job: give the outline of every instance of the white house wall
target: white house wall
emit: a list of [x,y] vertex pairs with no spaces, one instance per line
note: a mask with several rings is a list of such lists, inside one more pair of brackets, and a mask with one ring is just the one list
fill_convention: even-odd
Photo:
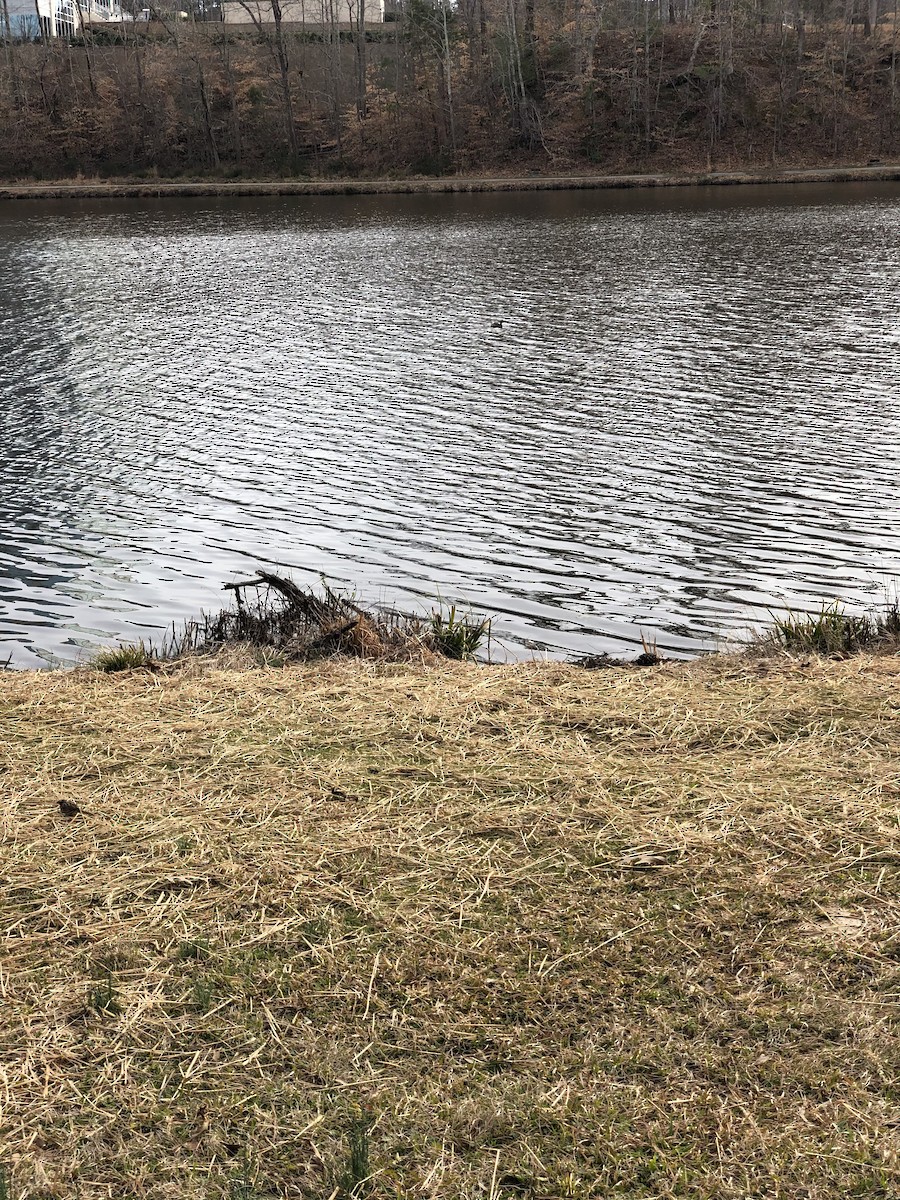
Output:
[[[70,37],[75,35],[84,23],[120,22],[124,19],[120,3],[115,0],[41,0],[5,0],[9,15],[10,32],[13,37],[35,38],[42,32],[49,37]],[[5,12],[0,5],[0,22]],[[0,30],[0,35],[6,34],[6,30]]]
[[[281,0],[282,21],[287,24],[321,27],[333,24],[344,25],[356,24],[358,16],[358,0]],[[225,22],[229,24],[273,25],[274,21],[271,3],[266,0],[226,0],[223,7]],[[381,24],[384,20],[384,0],[364,0],[364,23],[369,24]]]

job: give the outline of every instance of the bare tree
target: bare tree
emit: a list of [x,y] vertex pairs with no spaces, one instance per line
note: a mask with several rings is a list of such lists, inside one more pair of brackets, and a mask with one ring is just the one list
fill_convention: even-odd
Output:
[[[299,155],[299,143],[294,113],[290,75],[290,63],[283,25],[283,11],[280,0],[263,0],[255,4],[250,0],[240,0],[241,6],[247,13],[270,52],[278,72],[282,97],[284,121],[291,160],[295,163]],[[271,12],[274,36],[270,39],[263,17],[264,5],[268,5]]]

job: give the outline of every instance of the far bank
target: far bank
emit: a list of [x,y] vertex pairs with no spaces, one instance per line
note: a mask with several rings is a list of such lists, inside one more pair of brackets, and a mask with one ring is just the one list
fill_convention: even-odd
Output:
[[469,176],[317,179],[309,178],[245,179],[73,179],[50,182],[15,181],[0,184],[0,200],[57,199],[101,199],[178,197],[405,194],[453,194],[528,191],[587,190],[834,183],[900,181],[900,163],[882,163],[863,165],[824,166],[816,168],[767,169],[639,174],[578,174],[554,175],[539,173],[505,176]]

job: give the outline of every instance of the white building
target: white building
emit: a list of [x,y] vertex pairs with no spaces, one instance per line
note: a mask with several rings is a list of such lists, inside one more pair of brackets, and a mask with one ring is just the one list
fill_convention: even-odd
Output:
[[[332,25],[351,26],[356,25],[360,1],[364,4],[363,13],[364,25],[383,24],[386,10],[391,13],[395,10],[394,0],[362,0],[280,0],[283,23],[295,26],[327,27]],[[271,0],[224,0],[223,7],[224,21],[229,24],[264,26],[274,24],[273,10]]]
[[0,37],[10,37],[15,39],[60,38],[75,37],[87,24],[120,23],[131,18],[123,13],[120,0],[0,0]]

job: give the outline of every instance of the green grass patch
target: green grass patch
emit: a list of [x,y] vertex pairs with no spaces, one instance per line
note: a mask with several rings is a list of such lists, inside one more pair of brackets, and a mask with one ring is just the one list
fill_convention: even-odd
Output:
[[760,636],[760,645],[794,653],[809,653],[827,657],[840,657],[867,651],[896,651],[900,646],[900,602],[894,600],[879,611],[856,613],[848,611],[838,600],[826,605],[825,602],[816,613],[800,613],[790,609],[781,614],[773,614],[772,626]]
[[489,618],[479,618],[470,613],[459,612],[454,604],[447,609],[433,611],[431,618],[431,638],[436,649],[447,658],[458,660],[473,659],[490,634],[491,622]]
[[151,648],[140,642],[135,644],[126,644],[101,650],[93,657],[92,664],[95,669],[104,673],[114,673],[148,668],[153,665],[154,657]]

